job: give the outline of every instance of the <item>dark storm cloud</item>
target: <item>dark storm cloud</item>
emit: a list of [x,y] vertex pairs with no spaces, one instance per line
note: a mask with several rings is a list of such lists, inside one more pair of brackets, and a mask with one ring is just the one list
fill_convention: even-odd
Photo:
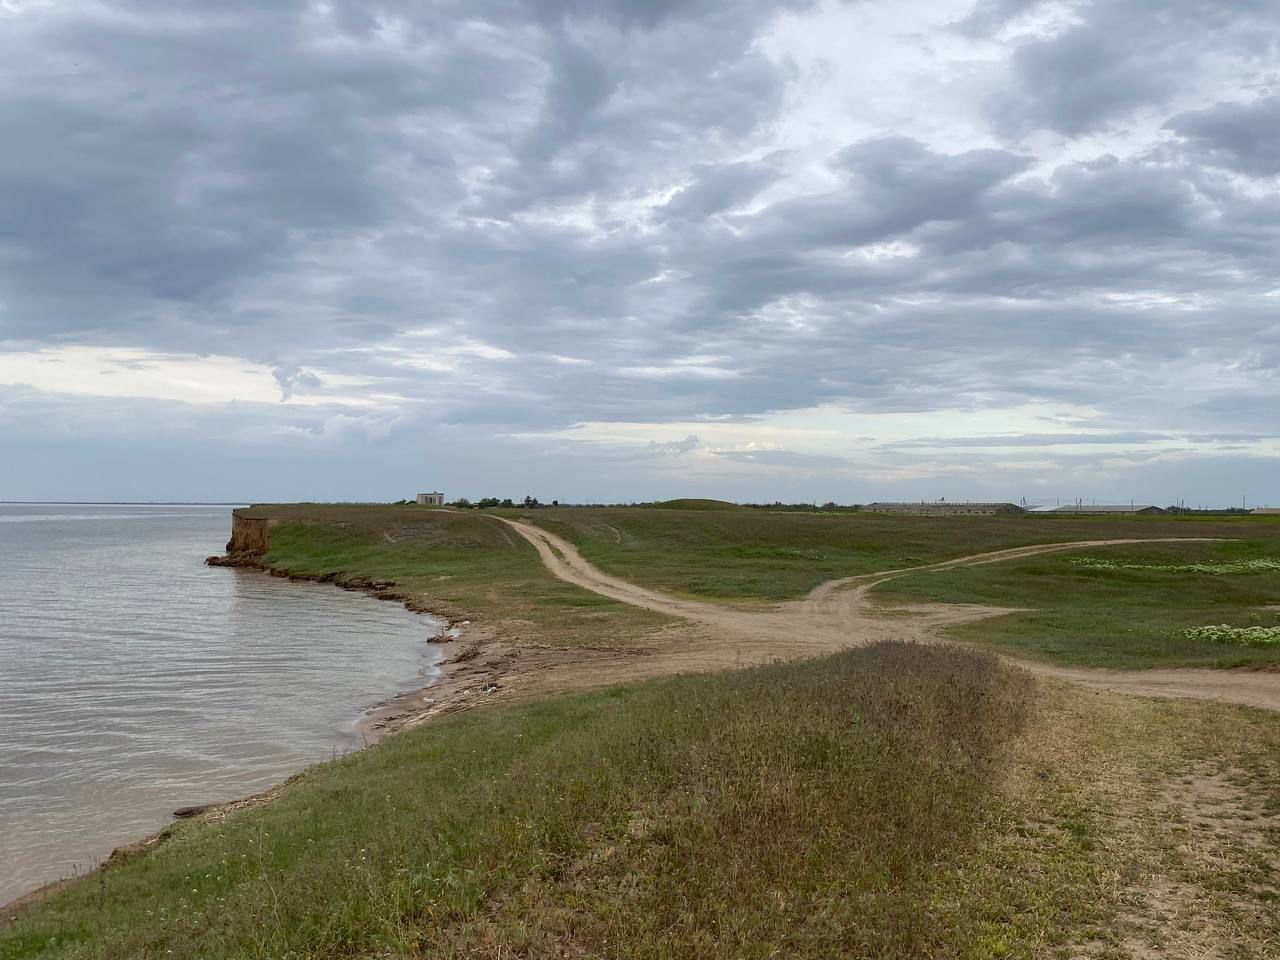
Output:
[[[509,260],[529,290],[512,294],[517,303],[554,312],[576,304],[596,314],[595,292],[618,281],[611,264],[643,264],[644,255],[617,240],[602,246],[555,228],[517,227],[510,216],[531,206],[659,186],[683,171],[691,144],[710,134],[744,136],[778,109],[782,77],[751,45],[761,25],[787,4],[494,3],[483,4],[204,7],[133,3],[104,8],[68,4],[18,17],[0,39],[0,125],[9,147],[0,158],[0,252],[6,269],[4,336],[34,339],[82,336],[217,345],[236,334],[256,357],[273,358],[292,332],[342,343],[382,336],[421,319],[424,290],[448,285],[432,313],[470,314]],[[485,278],[469,290],[451,283],[455,261]],[[268,301],[287,300],[294,320]]]
[[829,247],[857,247],[903,236],[923,224],[958,219],[973,213],[984,193],[1028,166],[1029,159],[1000,150],[976,150],[957,155],[938,154],[911,138],[891,137],[854,143],[833,158],[831,166],[848,178],[836,191],[779,202],[752,216],[737,219],[734,224],[747,235],[747,242],[736,246],[762,256],[782,256]]
[[[1268,72],[1274,62],[1280,8],[1267,0],[1245,0],[1227,5],[1213,0],[1177,0],[1153,5],[1145,0],[1093,0],[1076,7],[1072,24],[1048,37],[1032,33],[1016,43],[1004,85],[989,99],[987,110],[998,132],[1016,138],[1044,128],[1071,137],[1122,123],[1140,109],[1160,109],[1177,96],[1192,90],[1201,74],[1226,60],[1244,74]],[[993,32],[1033,4],[984,1],[960,27],[971,33]]]
[[[1280,259],[1280,195],[1256,179],[1280,173],[1276,97],[1262,89],[1280,15],[1272,3],[1083,3],[1065,26],[1009,39],[1005,77],[970,144],[945,146],[899,132],[856,137],[820,158],[776,134],[795,102],[795,66],[760,42],[780,13],[809,11],[813,3],[543,0],[415,3],[113,3],[35,5],[0,21],[0,349],[87,343],[238,357],[270,365],[283,397],[339,397],[344,376],[367,382],[389,414],[338,408],[259,416],[264,433],[308,441],[448,423],[478,433],[551,431],[577,422],[739,420],[826,403],[869,414],[1056,402],[1092,407],[1116,418],[1116,438],[1266,433],[1280,397],[1275,263]],[[1036,155],[1037,132],[1118,131],[1143,113],[1168,133],[1112,156],[1086,150]],[[987,38],[1040,16],[1036,2],[985,0],[955,24],[965,36]],[[730,451],[722,459],[837,470],[847,462],[800,452]],[[1197,92],[1204,77],[1237,73],[1261,92],[1243,104]],[[680,459],[699,444],[695,436],[637,447],[639,457]]]
[[1169,120],[1166,126],[1188,141],[1207,163],[1232,169],[1256,177],[1280,176],[1280,96],[1259,97],[1249,103],[1220,103],[1206,109],[1179,114]]
[[663,219],[676,218],[698,220],[746,203],[768,186],[780,178],[780,172],[764,163],[733,163],[717,167],[700,165],[694,171],[696,179],[688,186],[681,188],[660,210],[658,215]]

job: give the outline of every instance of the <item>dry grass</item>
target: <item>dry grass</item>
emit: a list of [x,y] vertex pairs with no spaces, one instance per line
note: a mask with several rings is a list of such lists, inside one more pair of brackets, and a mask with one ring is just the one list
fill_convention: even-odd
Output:
[[1208,959],[1280,957],[1280,835],[1275,814],[1280,813],[1280,721],[1272,714],[1208,704],[1154,701],[1090,694],[1062,685],[1043,685],[1035,720],[1018,742],[1007,786],[1009,802],[1023,817],[994,844],[1005,852],[983,854],[999,861],[1011,856],[1033,865],[1059,911],[1072,918],[1057,935],[1045,939],[1052,957]]
[[973,854],[991,817],[1007,745],[1023,726],[1031,681],[982,654],[888,644],[808,663],[686,678],[472,714],[408,732],[362,754],[315,768],[289,787],[275,803],[212,823],[179,826],[177,838],[148,855],[57,895],[0,938],[0,957],[246,957],[468,957],[519,956],[710,957],[953,956],[970,932],[922,911],[941,868]]
[[231,957],[972,958],[1267,958],[1279,956],[1280,717],[1204,703],[1143,701],[1037,682],[977,652],[887,644],[809,662],[658,682],[474,712],[395,737],[371,751],[313,769],[288,786],[276,802],[213,822],[178,825],[175,840],[125,866],[63,891],[0,936],[0,957]]

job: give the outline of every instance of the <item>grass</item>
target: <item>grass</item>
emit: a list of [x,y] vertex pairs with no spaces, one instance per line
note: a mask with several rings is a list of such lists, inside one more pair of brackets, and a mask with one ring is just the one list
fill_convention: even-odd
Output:
[[522,516],[575,543],[585,558],[613,574],[671,594],[732,603],[770,603],[800,597],[828,579],[894,568],[917,566],[973,553],[1048,542],[1143,537],[1242,537],[1280,543],[1280,523],[1256,518],[1078,517],[966,517],[952,518],[760,511],[725,503],[723,509],[676,507],[696,501],[669,501],[665,506],[641,508],[557,508],[456,512],[412,506],[267,505],[245,511],[246,515],[273,518],[288,525],[336,526],[348,539],[313,532],[315,543],[302,543],[308,535],[272,530],[273,560],[302,570],[354,570],[356,564],[378,567],[360,573],[416,579],[429,593],[452,594],[461,605],[472,601],[487,611],[500,595],[530,609],[556,581],[540,567],[534,549],[488,515]]
[[1280,540],[1280,525],[1258,518],[1053,517],[1005,516],[944,518],[860,514],[784,513],[744,509],[733,511],[560,508],[527,513],[531,520],[575,543],[584,557],[607,571],[652,588],[687,597],[733,603],[775,602],[798,598],[828,579],[924,564],[974,553],[1040,543],[1080,540],[1155,537],[1253,537],[1263,531]]
[[467,715],[396,737],[367,752],[315,768],[298,778],[277,802],[212,824],[178,826],[175,837],[152,853],[54,896],[0,937],[0,958],[140,956],[295,957],[547,955],[563,945],[590,956],[821,956],[861,954],[906,957],[942,950],[958,933],[915,908],[929,898],[937,868],[971,849],[985,823],[1003,748],[1025,722],[1029,683],[978,654],[892,646],[851,653],[823,662],[672,680]]
[[513,640],[562,646],[622,644],[662,626],[668,619],[559,581],[544,568],[532,546],[494,518],[475,512],[460,513],[416,507],[363,507],[290,505],[254,508],[248,515],[278,519],[270,534],[270,550],[265,559],[270,565],[300,575],[338,574],[396,581],[398,590],[424,597],[433,608],[448,614],[504,624]]
[[711,499],[684,498],[652,503],[653,509],[716,511],[726,511],[745,509],[738,504],[726,501]]
[[[271,803],[175,826],[167,843],[52,895],[0,930],[0,960],[160,957],[243,958],[657,957],[1105,958],[1208,955],[1229,943],[1233,958],[1280,956],[1280,716],[1204,703],[1139,701],[1034,681],[981,650],[884,644],[814,661],[671,679],[455,714],[294,778]],[[1131,536],[1241,536],[1241,543],[1094,548],[1083,555],[1162,566],[1280,554],[1280,525],[1243,521],[857,517],[717,510],[537,510],[533,520],[572,539],[610,571],[676,593],[742,604],[794,597],[828,578],[1034,542]],[[299,574],[377,578],[518,632],[520,641],[610,645],[668,621],[560,583],[544,570],[531,546],[491,517],[425,508],[261,507],[256,514],[276,518],[268,561]],[[1035,607],[1037,612],[968,625],[963,637],[1046,658],[1093,664],[1216,663],[1260,654],[1178,640],[1183,625],[1244,621],[1280,597],[1280,572],[1230,574],[1082,567],[1067,554],[945,572],[911,574],[878,588],[885,602],[952,601]]]
[[1227,574],[1149,569],[1093,568],[1072,561],[1083,557],[1105,559],[1121,564],[1166,565],[1225,562],[1280,556],[1280,527],[1266,525],[1239,542],[1215,544],[1150,544],[1103,548],[991,565],[909,575],[879,586],[872,597],[887,605],[927,602],[972,603],[1031,609],[1019,613],[953,628],[955,638],[990,645],[1021,656],[1083,666],[1132,668],[1162,666],[1229,666],[1280,662],[1280,648],[1238,646],[1185,637],[1187,628],[1223,623],[1235,626],[1280,626],[1280,570]]
[[[1280,556],[1280,523],[1257,518],[972,517],[937,518],[640,508],[565,508],[501,512],[510,516],[522,515],[576,543],[585,557],[609,572],[675,595],[739,605],[762,605],[799,597],[827,579],[886,569],[915,566],[976,552],[1045,542],[1152,537],[1228,537],[1239,542],[1216,544],[1181,543],[1102,548],[942,572],[924,572],[887,583],[873,595],[886,603],[953,602],[1032,608],[1029,612],[955,628],[954,636],[1043,660],[1086,666],[1230,666],[1280,660],[1280,649],[1226,645],[1184,637],[1185,629],[1210,624],[1265,626],[1280,623],[1280,615],[1262,608],[1280,602],[1280,571],[1219,575],[1179,571],[1082,568],[1071,561],[1083,558],[1166,565]],[[268,562],[300,574],[340,573],[396,580],[400,589],[425,597],[433,607],[502,626],[513,642],[571,646],[629,645],[671,621],[561,582],[544,569],[531,545],[490,515],[410,507],[356,507],[295,505],[256,508],[249,514],[276,518]]]
[[[240,958],[657,957],[938,958],[1126,956],[1134,943],[1179,944],[1207,934],[1232,943],[1235,957],[1273,957],[1280,925],[1275,905],[1279,832],[1262,827],[1280,810],[1280,718],[1195,703],[1151,703],[1037,684],[980,652],[886,644],[805,663],[667,680],[458,715],[300,775],[271,803],[210,822],[178,824],[171,841],[55,895],[0,932],[2,959],[164,957]],[[1191,808],[1164,809],[1161,792],[1193,775],[1206,760],[1241,771],[1240,808],[1257,816],[1230,822],[1231,834],[1205,833]],[[1161,917],[1152,901],[1157,879],[1186,900],[1174,924]]]
[[1273,714],[1200,703],[1092,695],[1066,684],[1041,684],[1035,720],[1013,746],[1005,795],[1011,817],[980,851],[985,862],[1021,864],[1018,883],[990,900],[990,941],[1018,956],[1017,937],[1007,938],[1010,917],[1016,930],[1043,928],[1041,956],[1106,960],[1204,957],[1271,958],[1280,951],[1280,749],[1280,720]]

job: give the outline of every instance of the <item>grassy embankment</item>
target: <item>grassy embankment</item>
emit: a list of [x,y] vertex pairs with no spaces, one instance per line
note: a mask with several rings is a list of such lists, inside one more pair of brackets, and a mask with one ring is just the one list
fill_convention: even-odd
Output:
[[532,546],[500,522],[479,512],[458,513],[413,506],[270,505],[242,511],[246,514],[280,521],[271,531],[268,564],[301,575],[343,574],[395,581],[399,591],[420,595],[441,612],[502,625],[513,641],[571,646],[620,644],[662,626],[668,619],[558,581],[543,566]]
[[[1198,665],[1226,666],[1280,660],[1280,648],[1241,647],[1185,638],[1185,628],[1209,624],[1279,625],[1280,579],[1278,571],[1222,575],[1182,572],[1084,569],[1071,561],[1085,556],[1162,564],[1280,556],[1280,523],[1257,518],[1232,519],[1008,517],[931,518],[781,513],[744,509],[561,509],[527,512],[532,521],[575,542],[585,557],[613,574],[680,596],[753,607],[793,599],[831,578],[928,563],[977,552],[1048,542],[1156,537],[1224,537],[1238,542],[1110,547],[979,567],[915,575],[883,585],[872,595],[888,604],[925,601],[981,603],[1034,610],[955,629],[956,637],[1058,662],[1115,667]],[[389,579],[447,609],[501,623],[520,640],[558,645],[621,645],[647,634],[668,620],[560,582],[545,571],[529,544],[490,516],[406,507],[303,507],[262,507],[256,514],[297,521],[274,528],[269,562],[299,573],[343,572]]]
[[[1275,911],[1280,802],[1280,719],[1203,704],[1142,702],[1041,686],[978,652],[888,645],[801,664],[669,680],[457,715],[301,775],[273,803],[211,822],[179,824],[169,842],[123,865],[75,884],[0,931],[0,959],[94,957],[311,958],[557,956],[606,957],[1061,957],[1189,956],[1230,941],[1234,958],[1274,956],[1280,945],[1280,911]],[[1211,787],[1216,806],[1207,820],[1190,800]]]

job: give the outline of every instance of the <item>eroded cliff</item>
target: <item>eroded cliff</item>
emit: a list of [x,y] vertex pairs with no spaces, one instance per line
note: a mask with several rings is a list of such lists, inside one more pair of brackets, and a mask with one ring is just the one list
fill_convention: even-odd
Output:
[[269,530],[275,521],[268,519],[242,516],[239,511],[233,511],[231,536],[226,545],[226,555],[222,557],[210,557],[207,561],[210,565],[221,566],[258,566],[269,548]]

